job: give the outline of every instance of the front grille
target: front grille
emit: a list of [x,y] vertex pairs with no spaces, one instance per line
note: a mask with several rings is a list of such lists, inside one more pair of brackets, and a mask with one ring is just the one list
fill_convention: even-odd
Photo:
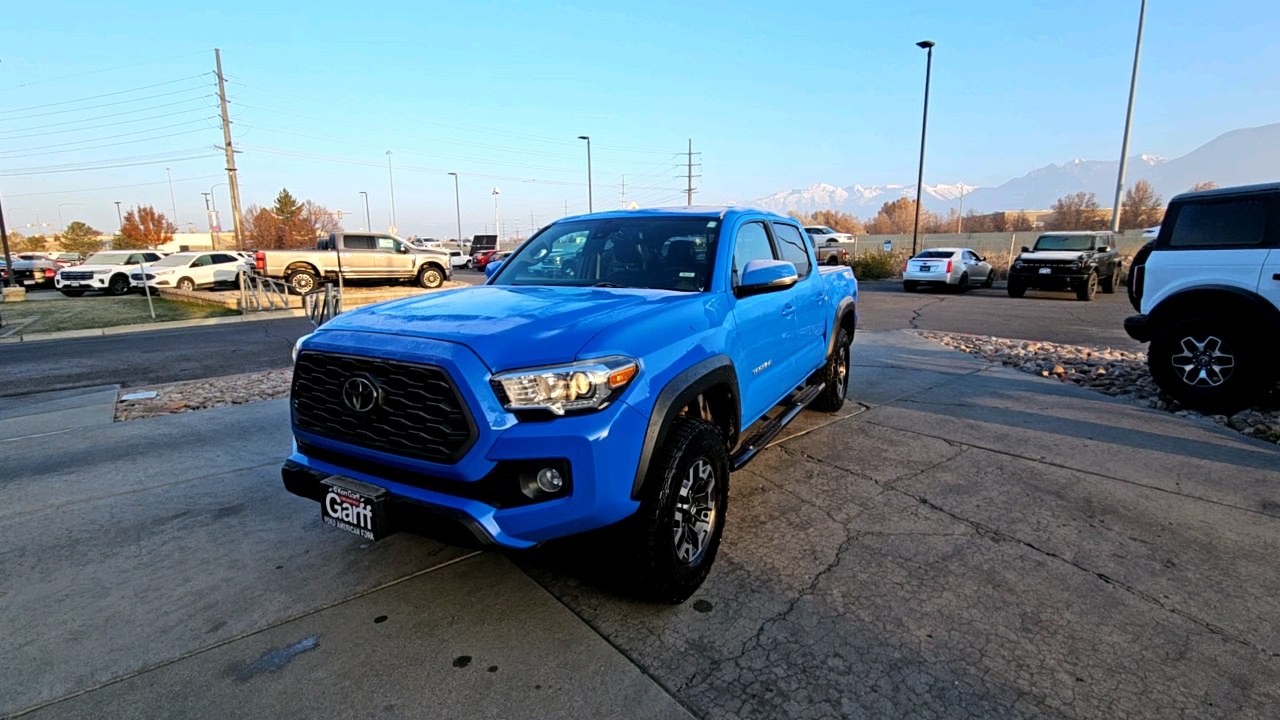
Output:
[[93,279],[93,272],[77,271],[72,272],[66,271],[62,271],[61,276],[64,281],[88,281]]
[[[143,274],[139,273],[134,273],[130,275],[131,281],[138,282],[143,281]],[[150,281],[155,280],[156,276],[148,272],[145,276],[146,281]]]
[[[439,367],[330,353],[304,352],[299,354],[294,373],[291,400],[294,423],[298,429],[339,441],[397,455],[442,463],[456,463],[475,442],[477,430],[465,404],[447,373]],[[344,385],[354,377],[364,378],[376,385],[378,399],[367,412],[357,412],[343,398]]]

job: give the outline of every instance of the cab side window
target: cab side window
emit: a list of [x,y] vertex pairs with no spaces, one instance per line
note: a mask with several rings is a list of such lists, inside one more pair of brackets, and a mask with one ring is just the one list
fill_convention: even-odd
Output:
[[190,267],[202,267],[212,265],[212,259],[210,255],[202,255],[190,264]]
[[812,269],[808,251],[800,231],[792,225],[781,223],[773,223],[774,234],[781,254],[781,259],[790,262],[795,266],[799,280],[807,277]]
[[770,260],[777,259],[771,242],[763,222],[756,221],[745,224],[738,230],[733,257],[733,285],[738,284],[741,271],[751,260]]
[[372,236],[358,235],[347,235],[342,238],[343,248],[347,250],[374,250],[376,246],[375,240]]

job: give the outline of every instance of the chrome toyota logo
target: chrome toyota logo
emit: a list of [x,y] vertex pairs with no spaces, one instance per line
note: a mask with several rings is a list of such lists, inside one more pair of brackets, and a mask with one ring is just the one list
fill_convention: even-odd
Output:
[[349,378],[342,386],[342,398],[344,403],[355,412],[363,413],[371,411],[378,404],[380,392],[376,384],[369,378],[357,375]]

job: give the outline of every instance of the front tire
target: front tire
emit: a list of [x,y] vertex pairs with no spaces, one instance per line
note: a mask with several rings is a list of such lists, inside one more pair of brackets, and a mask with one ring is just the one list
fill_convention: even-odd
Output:
[[825,389],[809,404],[808,408],[820,412],[835,412],[841,409],[845,401],[848,388],[850,357],[850,349],[852,338],[847,330],[840,328],[837,335],[835,347],[826,364],[816,375],[814,379],[825,383]]
[[176,285],[177,289],[189,292],[194,291],[196,287],[195,283],[192,279],[184,277],[179,280]]
[[433,266],[427,266],[420,271],[417,280],[419,285],[424,288],[431,289],[435,289],[441,287],[444,281],[444,274],[437,268]]
[[638,595],[650,601],[672,604],[681,604],[698,589],[709,573],[719,547],[727,506],[729,474],[729,460],[724,440],[714,425],[701,419],[682,416],[675,419],[662,446],[657,450],[649,469],[638,510],[628,529],[635,568],[635,589]]
[[1076,289],[1077,300],[1081,301],[1092,301],[1096,295],[1099,284],[1099,280],[1096,271],[1091,271],[1082,285]]
[[1175,324],[1162,332],[1150,343],[1148,365],[1152,377],[1163,391],[1185,406],[1209,414],[1232,414],[1251,405],[1266,389],[1264,381],[1268,373],[1263,366],[1264,353],[1250,339],[1250,333],[1219,318],[1194,317]]
[[318,279],[316,275],[308,270],[297,269],[290,272],[285,279],[293,291],[298,295],[302,295],[315,289]]
[[108,283],[106,290],[106,294],[113,296],[120,296],[128,293],[132,287],[129,279],[126,275],[120,274],[112,276]]
[[1010,278],[1007,284],[1007,292],[1010,298],[1023,298],[1028,288],[1021,282]]

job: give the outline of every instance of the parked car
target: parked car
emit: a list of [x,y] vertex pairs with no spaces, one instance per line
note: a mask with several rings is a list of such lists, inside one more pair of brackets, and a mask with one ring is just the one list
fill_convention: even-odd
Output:
[[264,276],[283,279],[295,292],[305,293],[315,289],[321,278],[336,278],[341,274],[344,279],[415,280],[424,288],[438,288],[452,276],[452,265],[447,251],[416,248],[394,235],[373,233],[338,232],[320,240],[315,250],[269,250],[255,252],[256,273]]
[[806,233],[814,244],[814,248],[820,263],[828,265],[846,264],[849,257],[849,251],[848,247],[854,245],[855,239],[852,234],[838,232],[826,226],[805,226]]
[[1011,265],[1008,281],[1008,293],[1011,298],[1022,298],[1028,289],[1057,291],[1068,290],[1075,292],[1078,300],[1091,301],[1099,288],[1105,293],[1114,293],[1124,272],[1123,265],[1116,249],[1114,235],[1109,232],[1054,232],[1040,235],[1033,248],[1021,247],[1021,253]]
[[132,285],[141,288],[144,284],[152,288],[174,288],[187,291],[220,286],[238,286],[240,273],[251,271],[253,267],[242,258],[230,252],[187,251],[171,254],[145,267],[145,278],[140,268],[130,274]]
[[501,259],[507,254],[497,250],[491,250],[478,253],[473,257],[473,268],[484,271],[490,263]]
[[1280,234],[1280,183],[1183,193],[1171,199],[1157,239],[1136,254],[1130,274],[1129,297],[1138,314],[1125,319],[1124,328],[1137,341],[1150,343],[1147,355],[1152,378],[1166,393],[1187,407],[1214,414],[1231,414],[1252,404],[1280,381]]
[[903,268],[903,287],[905,292],[914,292],[922,286],[939,286],[963,292],[973,285],[991,288],[996,276],[996,271],[986,259],[969,248],[935,248],[922,251],[905,262]]
[[57,272],[60,268],[57,262],[45,253],[19,253],[12,265],[12,270],[15,284],[26,287],[52,287]]
[[9,277],[9,272],[8,263],[4,260],[0,258],[0,282],[7,284]]
[[448,254],[451,267],[454,269],[461,268],[470,268],[472,264],[472,260],[470,256],[464,254],[461,250],[449,248],[437,241],[427,240],[414,240],[410,243],[416,248],[424,250],[432,250]]
[[[806,407],[833,413],[845,402],[858,287],[849,268],[821,268],[795,220],[750,209],[729,208],[619,211],[560,219],[516,251],[484,286],[357,309],[340,315],[297,343],[291,404],[295,451],[281,469],[286,490],[320,503],[323,522],[373,540],[415,523],[456,523],[486,543],[518,549],[619,522],[625,540],[620,550],[640,595],[659,602],[683,602],[701,585],[715,559],[725,520],[730,472],[742,468]],[[530,271],[561,239],[582,234],[573,276],[548,279]]]
[[54,281],[55,287],[67,297],[81,297],[89,290],[101,291],[108,295],[118,296],[128,293],[133,285],[129,275],[145,262],[149,267],[162,259],[163,255],[157,251],[106,251],[91,254],[84,264],[57,270]]

